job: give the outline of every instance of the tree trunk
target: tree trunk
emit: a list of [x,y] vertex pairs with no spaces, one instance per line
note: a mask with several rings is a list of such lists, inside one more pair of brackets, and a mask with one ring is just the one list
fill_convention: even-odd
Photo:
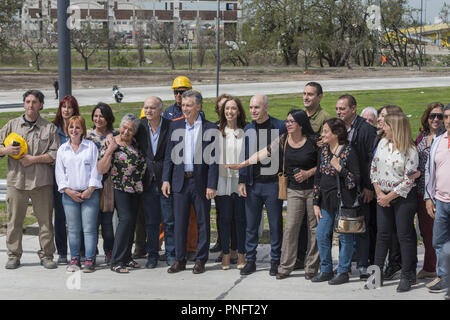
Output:
[[40,65],[39,58],[40,54],[35,54],[36,68],[37,71],[40,71]]
[[88,58],[87,57],[83,57],[85,66],[85,71],[88,71]]

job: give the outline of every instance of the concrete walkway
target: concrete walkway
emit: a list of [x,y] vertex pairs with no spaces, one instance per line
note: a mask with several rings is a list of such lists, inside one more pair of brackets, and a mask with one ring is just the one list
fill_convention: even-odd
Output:
[[[205,273],[198,275],[192,273],[193,262],[188,263],[187,270],[176,274],[168,274],[166,262],[159,262],[158,268],[151,270],[145,269],[133,270],[128,274],[117,274],[100,265],[94,273],[66,273],[66,266],[60,266],[55,270],[47,270],[40,266],[38,257],[36,253],[39,248],[38,236],[24,235],[23,240],[24,253],[21,260],[21,266],[15,270],[6,270],[4,266],[7,260],[5,235],[0,235],[0,300],[33,299],[60,299],[64,300],[79,299],[93,300],[98,299],[116,300],[131,299],[172,300],[310,300],[314,299],[337,300],[385,300],[443,300],[444,294],[431,294],[425,287],[426,281],[420,281],[410,292],[400,294],[395,291],[399,280],[386,281],[385,286],[378,289],[368,290],[363,288],[364,282],[360,281],[357,271],[353,270],[350,282],[339,286],[331,286],[326,283],[312,283],[304,279],[304,271],[295,271],[287,279],[277,280],[269,275],[270,261],[270,245],[260,245],[257,257],[257,272],[247,276],[241,276],[235,267],[227,271],[221,270],[220,264],[213,262],[218,254],[211,254]],[[423,263],[423,249],[419,248],[419,271]],[[337,259],[337,247],[333,247],[333,257]],[[97,260],[103,262],[104,257],[100,255]],[[145,265],[145,259],[137,261]]]

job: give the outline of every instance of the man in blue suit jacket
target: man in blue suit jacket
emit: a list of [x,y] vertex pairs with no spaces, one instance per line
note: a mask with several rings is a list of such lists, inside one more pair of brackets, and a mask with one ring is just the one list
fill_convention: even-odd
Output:
[[[281,255],[282,233],[282,200],[278,200],[278,181],[279,161],[276,161],[276,155],[272,155],[271,163],[267,165],[259,163],[240,169],[239,174],[239,190],[240,196],[245,197],[245,205],[247,223],[246,232],[246,256],[247,262],[244,268],[240,272],[241,275],[248,275],[256,271],[256,257],[258,242],[258,231],[261,220],[263,205],[266,207],[270,230],[271,256],[271,262],[270,275],[275,276],[277,272]],[[253,153],[264,148],[280,135],[287,132],[283,121],[277,119],[269,116],[268,111],[269,104],[267,96],[261,95],[254,95],[250,101],[250,114],[253,120],[244,129],[246,137],[245,144],[245,159],[248,159]],[[256,150],[250,149],[256,146]]]
[[182,110],[185,117],[171,123],[167,148],[164,163],[162,181],[162,193],[167,197],[173,192],[173,205],[175,220],[175,241],[176,261],[168,270],[169,274],[185,270],[186,260],[186,245],[187,233],[190,211],[190,205],[193,204],[196,214],[198,229],[198,246],[196,260],[193,271],[194,274],[204,273],[210,245],[210,200],[215,197],[218,180],[218,165],[214,158],[214,150],[212,154],[212,159],[204,159],[204,150],[216,141],[203,141],[203,136],[209,129],[218,130],[216,125],[206,120],[200,113],[202,106],[202,95],[195,91],[186,91],[182,97]]

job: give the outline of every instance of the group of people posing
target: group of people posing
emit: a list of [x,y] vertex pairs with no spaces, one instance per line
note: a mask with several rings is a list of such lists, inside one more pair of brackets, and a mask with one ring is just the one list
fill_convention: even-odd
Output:
[[[58,264],[67,264],[67,271],[94,272],[97,262],[99,225],[101,229],[106,264],[116,273],[129,273],[130,269],[141,267],[132,254],[138,211],[142,210],[145,221],[147,269],[155,268],[160,260],[159,251],[163,238],[168,273],[185,271],[188,253],[187,244],[194,223],[197,246],[193,274],[205,273],[210,248],[210,219],[211,199],[215,201],[219,240],[215,247],[222,250],[218,260],[226,271],[235,263],[243,276],[255,272],[260,223],[265,206],[270,232],[270,275],[280,280],[287,278],[296,269],[304,269],[307,280],[338,285],[348,282],[352,261],[356,261],[361,279],[368,279],[368,265],[377,265],[382,271],[382,283],[400,273],[399,292],[409,291],[417,279],[432,278],[428,285],[430,292],[442,292],[449,287],[447,282],[450,233],[450,141],[450,104],[432,103],[426,107],[421,120],[422,127],[414,144],[408,118],[399,106],[389,105],[377,110],[368,107],[358,116],[356,98],[347,94],[340,96],[336,103],[336,117],[331,117],[320,105],[323,93],[320,83],[310,82],[303,89],[303,108],[289,111],[284,122],[269,115],[269,101],[266,95],[255,95],[250,100],[249,110],[251,122],[247,123],[246,111],[239,98],[224,93],[216,99],[217,123],[208,122],[202,109],[202,97],[186,77],[177,77],[173,84],[175,103],[164,110],[162,99],[152,96],[143,101],[142,117],[129,113],[122,118],[118,130],[114,129],[114,115],[109,105],[99,102],[92,111],[93,128],[87,129],[76,99],[72,96],[62,97],[53,124],[40,116],[45,97],[37,89],[24,93],[25,114],[8,122],[0,131],[1,143],[13,132],[26,141],[28,151],[21,156],[22,144],[5,144],[0,147],[0,156],[8,155],[7,194],[8,225],[7,229],[8,269],[18,269],[22,252],[22,226],[30,197],[40,228],[40,261],[45,268],[56,268]],[[332,246],[335,220],[341,206],[350,207],[359,202],[367,230],[359,234],[343,233],[339,235],[339,261],[337,269],[333,269]],[[417,239],[414,222],[416,212],[425,249],[424,268],[417,273]],[[283,201],[279,195],[279,173],[287,175],[287,211],[283,227]],[[114,232],[113,211],[117,210],[118,224]],[[59,260],[54,263],[55,243],[59,254]],[[67,238],[71,255],[68,260]]]

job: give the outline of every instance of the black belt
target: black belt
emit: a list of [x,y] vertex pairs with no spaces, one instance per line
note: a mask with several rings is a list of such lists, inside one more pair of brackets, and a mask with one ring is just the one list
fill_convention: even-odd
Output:
[[194,174],[193,172],[184,172],[184,178],[191,178],[195,175]]

